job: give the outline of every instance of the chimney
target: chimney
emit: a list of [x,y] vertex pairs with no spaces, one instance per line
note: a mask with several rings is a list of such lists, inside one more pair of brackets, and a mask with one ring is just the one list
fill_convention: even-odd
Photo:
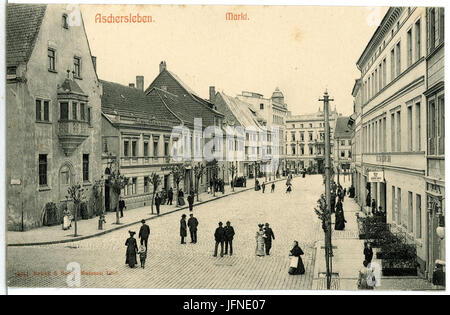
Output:
[[165,61],[161,61],[159,67],[159,71],[160,73],[165,70],[166,70],[166,63]]
[[142,91],[144,91],[144,76],[139,75],[137,76],[136,77],[136,88]]
[[133,83],[129,83],[129,87],[131,88],[135,88],[135,84]]
[[215,86],[210,86],[209,89],[209,101],[214,104],[215,102],[215,96],[216,94],[215,90]]
[[96,59],[97,61],[96,56],[91,56],[94,69],[95,73],[96,71]]

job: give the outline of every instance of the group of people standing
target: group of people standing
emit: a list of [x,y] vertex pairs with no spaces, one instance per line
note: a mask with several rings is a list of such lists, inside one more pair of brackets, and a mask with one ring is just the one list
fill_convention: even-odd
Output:
[[148,239],[150,235],[150,227],[147,225],[145,220],[141,220],[142,224],[139,233],[140,243],[140,247],[137,246],[137,241],[133,236],[137,233],[130,230],[129,233],[130,237],[126,240],[125,245],[127,247],[126,254],[126,264],[133,268],[137,265],[137,260],[136,256],[138,253],[140,260],[141,268],[145,268],[145,262],[147,255],[148,243]]
[[186,221],[186,214],[182,214],[180,222],[180,230],[181,244],[186,244],[185,239],[187,236],[187,229],[189,228],[190,235],[191,239],[191,243],[196,244],[197,242],[197,231],[199,223],[197,218],[191,213],[189,218],[187,222]]
[[[336,213],[335,214],[335,230],[344,230],[345,228],[345,223],[348,223],[345,219],[343,205],[344,199],[346,194],[346,190],[344,187],[343,189],[341,185],[338,185],[336,191],[335,189],[335,193],[332,193],[331,198],[332,198],[331,205],[331,211]],[[337,203],[336,200],[336,196],[337,198]]]

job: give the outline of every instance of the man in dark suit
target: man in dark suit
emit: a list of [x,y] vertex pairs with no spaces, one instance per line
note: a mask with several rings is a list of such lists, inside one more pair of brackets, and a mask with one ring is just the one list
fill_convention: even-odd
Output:
[[186,244],[185,239],[185,238],[187,235],[187,229],[186,218],[186,214],[182,214],[182,216],[180,222],[180,230],[181,244]]
[[161,198],[159,193],[156,193],[155,199],[155,203],[157,214],[158,216],[160,213],[160,208],[161,202]]
[[144,222],[147,222],[143,219],[144,220],[141,220],[142,225],[139,232],[140,243],[141,245],[145,245],[147,251],[148,244],[148,240],[150,233],[150,227]]
[[121,198],[120,197],[119,204],[120,217],[123,217],[123,211],[124,207],[126,209],[125,201]]
[[228,253],[228,245],[230,249],[230,257],[233,253],[233,250],[232,243],[235,233],[234,229],[231,225],[230,221],[227,221],[226,224],[225,228],[224,226],[225,242],[225,255],[229,254]]
[[168,204],[172,205],[173,197],[173,190],[171,186],[168,192],[168,199],[167,204]]
[[194,217],[192,213],[191,214],[187,224],[189,228],[191,239],[191,243],[197,243],[197,232],[198,222],[197,218]]
[[189,207],[189,211],[193,211],[194,197],[194,193],[192,192],[188,195],[187,199]]
[[220,256],[223,257],[224,253],[224,244],[225,236],[224,231],[223,224],[224,223],[220,222],[217,224],[219,225],[215,232],[214,236],[215,238],[215,244],[214,257],[217,257],[218,246],[220,243],[221,249],[221,251]]
[[266,223],[265,226],[264,232],[265,236],[264,240],[265,244],[265,247],[266,255],[270,255],[270,250],[272,246],[272,238],[273,240],[275,239],[274,234],[272,230],[269,226],[269,223]]

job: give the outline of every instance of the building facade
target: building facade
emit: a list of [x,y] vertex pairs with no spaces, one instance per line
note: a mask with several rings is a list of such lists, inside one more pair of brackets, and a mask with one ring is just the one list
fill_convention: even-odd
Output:
[[427,112],[427,129],[426,144],[427,156],[425,182],[427,213],[426,223],[427,231],[426,240],[428,251],[428,277],[431,281],[432,275],[432,271],[437,261],[445,264],[445,238],[437,234],[438,228],[442,229],[445,225],[445,107],[444,74],[444,8],[426,8],[426,14],[427,40],[426,51],[427,89],[425,92]]
[[[324,113],[320,108],[316,113],[303,115],[291,115],[286,118],[285,148],[287,169],[291,172],[297,173],[304,169],[312,173],[324,173],[325,145]],[[335,110],[331,110],[329,117],[331,146],[333,143],[334,128],[336,120],[339,115]]]
[[[377,207],[381,206],[387,212],[387,221],[399,231],[405,233],[409,242],[415,244],[417,249],[417,259],[422,273],[428,272],[427,215],[426,192],[424,178],[427,172],[426,113],[426,99],[424,95],[427,80],[426,73],[426,8],[391,7],[386,14],[357,62],[358,68],[361,72],[361,79],[362,106],[360,115],[359,130],[356,134],[361,136],[361,166],[358,186],[364,191],[364,198],[359,197],[360,203],[374,199]],[[369,183],[368,179],[369,171],[383,173],[384,180]]]
[[25,230],[43,225],[46,206],[54,202],[61,219],[63,209],[72,207],[71,201],[67,196],[69,187],[74,184],[80,184],[84,189],[89,215],[94,215],[92,189],[94,181],[101,178],[101,86],[98,80],[95,67],[95,58],[91,54],[81,15],[79,24],[71,25],[68,18],[72,11],[66,10],[66,5],[40,5],[8,4],[7,9],[6,34],[7,49],[6,54],[7,71],[6,98],[6,163],[8,230]]
[[[349,121],[350,117],[346,117],[341,116],[336,118],[335,129],[333,138],[334,144],[333,165],[335,170],[335,174],[343,175],[343,180],[346,180],[346,176],[350,175],[351,171],[352,155],[352,139],[353,135],[352,133],[352,129],[349,125]],[[340,184],[340,179],[338,179],[338,180]]]

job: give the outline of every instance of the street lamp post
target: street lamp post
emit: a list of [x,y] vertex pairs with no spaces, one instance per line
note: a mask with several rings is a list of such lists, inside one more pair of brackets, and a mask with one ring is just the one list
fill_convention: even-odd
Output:
[[331,152],[330,136],[329,113],[329,102],[334,100],[330,99],[327,91],[325,91],[323,98],[318,100],[323,102],[324,104],[325,142],[325,193],[326,199],[327,217],[327,230],[325,238],[325,253],[326,263],[327,289],[331,289],[332,262],[332,249],[331,226],[331,177],[330,171],[331,163],[330,156]]

